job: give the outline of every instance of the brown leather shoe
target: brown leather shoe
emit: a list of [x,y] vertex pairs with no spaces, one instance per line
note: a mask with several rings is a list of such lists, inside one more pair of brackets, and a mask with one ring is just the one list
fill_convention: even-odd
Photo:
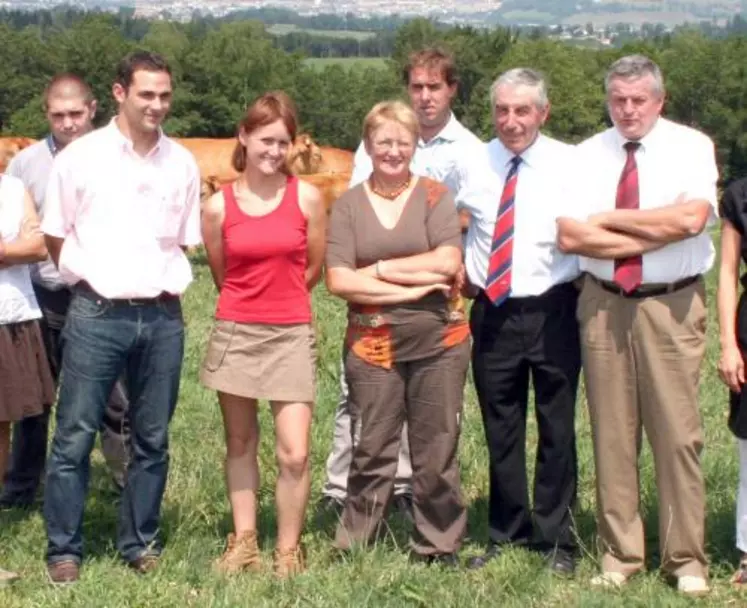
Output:
[[282,551],[276,549],[274,555],[274,569],[275,575],[279,578],[289,578],[301,573],[305,570],[305,558],[304,553],[300,545],[290,549]]
[[67,585],[77,582],[79,578],[79,564],[73,560],[64,560],[47,564],[47,572],[50,583],[54,585]]
[[128,563],[128,566],[134,570],[139,574],[147,574],[152,571],[158,566],[159,558],[157,554],[146,553]]
[[246,531],[241,533],[237,536],[232,533],[228,535],[226,548],[222,556],[214,563],[214,567],[217,572],[225,574],[234,574],[245,571],[259,572],[261,564],[257,539],[256,531]]

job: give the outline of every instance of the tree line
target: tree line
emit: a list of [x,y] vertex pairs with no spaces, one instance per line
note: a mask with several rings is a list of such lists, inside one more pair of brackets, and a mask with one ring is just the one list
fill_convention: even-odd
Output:
[[385,68],[332,65],[322,68],[305,66],[303,53],[282,51],[260,21],[231,21],[208,29],[199,23],[146,22],[147,30],[137,37],[125,35],[119,15],[85,14],[68,25],[43,29],[38,25],[15,26],[0,23],[0,45],[4,55],[0,67],[0,123],[3,133],[41,137],[45,132],[41,93],[50,76],[59,71],[78,72],[90,82],[100,103],[99,125],[115,112],[110,90],[115,64],[130,49],[141,48],[161,52],[172,64],[176,86],[172,113],[164,127],[169,134],[181,136],[230,137],[248,102],[268,89],[284,89],[296,100],[303,129],[311,133],[318,143],[352,149],[359,143],[362,119],[375,102],[387,98],[406,96],[400,73],[411,50],[439,43],[454,52],[461,80],[454,110],[464,124],[486,140],[493,135],[488,89],[496,76],[509,67],[530,66],[542,70],[548,78],[552,109],[546,132],[565,141],[576,142],[607,126],[603,82],[606,68],[620,55],[641,51],[656,60],[664,71],[668,96],[665,112],[672,119],[700,128],[715,139],[723,182],[747,174],[747,38],[738,34],[716,40],[691,31],[647,41],[634,41],[618,49],[591,50],[567,45],[550,39],[522,36],[517,31],[503,28],[443,27],[422,19],[401,24],[393,34],[392,51]]

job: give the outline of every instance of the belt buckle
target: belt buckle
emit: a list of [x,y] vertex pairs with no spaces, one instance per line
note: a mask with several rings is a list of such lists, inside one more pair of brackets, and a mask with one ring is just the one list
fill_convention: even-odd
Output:
[[128,298],[125,300],[129,306],[143,306],[145,303],[142,298]]

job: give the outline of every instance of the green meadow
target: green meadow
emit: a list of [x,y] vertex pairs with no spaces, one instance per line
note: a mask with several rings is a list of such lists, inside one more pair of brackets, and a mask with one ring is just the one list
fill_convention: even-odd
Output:
[[[222,469],[224,449],[222,424],[215,394],[199,385],[197,376],[211,324],[215,293],[204,258],[194,258],[196,279],[184,298],[188,337],[179,405],[171,427],[172,450],[170,476],[162,511],[163,559],[157,571],[142,578],[120,563],[114,547],[118,504],[99,451],[94,451],[91,482],[85,520],[86,555],[80,583],[66,588],[52,588],[47,582],[44,559],[45,535],[40,510],[0,512],[0,565],[18,571],[24,578],[12,587],[0,590],[0,604],[3,608],[60,607],[140,607],[319,606],[439,606],[542,607],[599,606],[745,606],[747,599],[731,588],[728,581],[737,557],[733,544],[734,514],[738,468],[735,442],[726,427],[726,391],[717,378],[718,339],[714,305],[715,272],[708,276],[711,312],[707,358],[703,366],[702,405],[706,439],[703,461],[708,495],[707,550],[711,561],[712,595],[696,602],[679,596],[658,572],[657,524],[653,464],[647,447],[641,457],[641,505],[648,532],[648,573],[638,576],[624,590],[605,592],[590,590],[589,579],[597,572],[599,555],[594,524],[594,473],[588,418],[583,390],[578,399],[577,424],[580,475],[578,507],[575,516],[582,557],[575,579],[563,581],[544,571],[540,557],[523,550],[511,550],[479,572],[456,571],[409,563],[407,555],[407,523],[397,515],[389,518],[389,534],[375,546],[339,559],[330,547],[336,521],[315,515],[332,435],[334,412],[338,397],[338,370],[345,317],[343,305],[318,286],[313,297],[320,357],[312,449],[313,489],[303,541],[308,551],[308,572],[293,580],[279,583],[270,573],[275,525],[273,494],[275,475],[272,425],[267,406],[262,408],[261,421],[264,433],[260,455],[262,475],[259,533],[266,569],[264,574],[223,578],[210,571],[213,560],[221,554],[231,522]],[[487,544],[487,455],[479,411],[471,381],[465,391],[465,410],[460,452],[464,497],[469,509],[469,531],[462,558],[481,552]],[[536,425],[529,422],[529,468],[533,467]]]

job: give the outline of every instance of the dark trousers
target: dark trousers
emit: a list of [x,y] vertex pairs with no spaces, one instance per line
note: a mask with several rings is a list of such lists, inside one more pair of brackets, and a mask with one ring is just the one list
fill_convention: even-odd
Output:
[[47,558],[50,563],[71,559],[80,562],[83,554],[82,523],[89,476],[89,460],[97,430],[102,423],[107,401],[117,379],[124,373],[130,398],[129,415],[132,453],[120,507],[117,548],[124,559],[130,562],[146,554],[161,552],[158,536],[161,503],[166,483],[169,462],[168,443],[168,426],[177,403],[184,346],[184,326],[180,302],[177,298],[155,300],[148,302],[111,301],[91,293],[75,291],[62,335],[65,342],[59,397],[56,412],[56,427],[49,456],[44,503],[44,512],[48,539]]
[[[33,502],[44,474],[46,459],[50,410],[46,409],[42,414],[24,419],[13,426],[12,451],[8,470],[4,477],[3,499],[14,504],[29,504]],[[115,482],[121,488],[124,484],[124,477],[129,457],[129,433],[127,423],[128,400],[122,382],[117,382],[110,398],[101,430],[102,450]],[[43,315],[40,325],[49,364],[55,383],[59,383],[63,346],[61,335],[72,293],[68,289],[50,290],[35,284],[35,294]]]
[[[490,460],[489,536],[493,543],[525,546],[539,550],[558,548],[574,550],[571,513],[576,499],[577,472],[574,421],[575,404],[580,368],[579,328],[576,317],[577,291],[571,283],[565,283],[554,287],[540,296],[509,299],[497,308],[481,293],[474,303],[470,321],[473,338],[472,364],[475,384],[482,413]],[[526,473],[526,422],[530,374],[533,383],[538,430],[538,443],[533,494],[533,509],[530,509]]]
[[447,349],[441,354],[417,361],[396,363],[389,369],[369,364],[350,351],[345,354],[345,372],[348,383],[354,425],[360,425],[360,436],[354,445],[348,481],[348,495],[336,536],[336,547],[347,550],[356,542],[366,543],[375,539],[392,495],[403,426],[407,422],[412,468],[412,488],[414,532],[410,547],[419,555],[453,554],[460,548],[466,526],[466,510],[462,499],[458,461],[459,417],[462,408],[463,392],[469,360],[469,344],[465,342]]

